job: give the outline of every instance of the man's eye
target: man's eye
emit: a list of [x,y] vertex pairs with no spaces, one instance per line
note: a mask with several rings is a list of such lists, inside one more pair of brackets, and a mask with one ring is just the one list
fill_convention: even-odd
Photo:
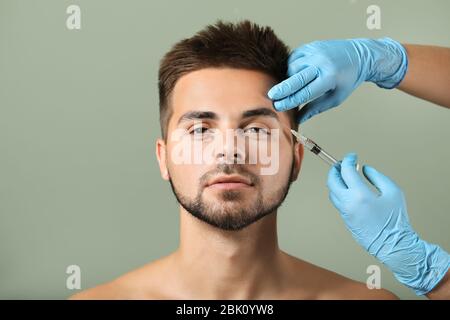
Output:
[[197,127],[195,128],[189,132],[189,134],[194,135],[200,135],[204,133],[206,133],[204,132],[210,128],[204,127]]
[[266,135],[269,134],[269,130],[265,128],[255,127],[249,127],[244,130],[245,133],[254,134],[262,134]]

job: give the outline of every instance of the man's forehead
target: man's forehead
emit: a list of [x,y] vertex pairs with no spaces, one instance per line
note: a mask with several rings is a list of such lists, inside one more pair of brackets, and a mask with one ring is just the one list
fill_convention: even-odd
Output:
[[273,106],[273,101],[267,96],[267,92],[275,82],[272,77],[262,72],[258,71],[242,69],[222,68],[206,68],[191,72],[182,76],[177,82],[173,92],[171,104],[173,109],[172,118],[174,124],[178,123],[181,117],[190,112],[211,112],[215,113],[217,119],[240,119],[249,112],[256,109],[266,109],[267,115],[270,113],[274,115],[273,119],[280,120],[289,121],[289,116],[285,113],[276,111]]
[[271,77],[261,72],[248,70],[234,69],[225,68],[221,69],[217,68],[207,68],[188,73],[182,76],[176,83],[172,95],[172,101],[175,106],[186,106],[190,107],[202,105],[207,106],[211,105],[216,107],[220,107],[219,103],[227,107],[239,107],[247,105],[264,105],[271,106],[271,101],[267,95],[268,91],[275,82]]
[[196,87],[200,85],[200,87],[206,86],[213,87],[223,84],[227,84],[226,88],[233,88],[233,84],[235,88],[241,88],[244,84],[247,86],[252,86],[255,88],[264,88],[268,86],[271,86],[277,82],[273,77],[261,71],[237,68],[219,67],[210,67],[208,68],[204,68],[189,72],[181,76],[178,80],[176,86],[183,86]]

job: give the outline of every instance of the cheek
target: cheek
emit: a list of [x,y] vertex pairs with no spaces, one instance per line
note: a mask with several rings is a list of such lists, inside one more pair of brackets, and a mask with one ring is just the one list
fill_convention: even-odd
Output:
[[278,138],[273,137],[257,141],[250,141],[251,148],[248,150],[255,150],[254,153],[258,155],[258,166],[261,168],[271,168],[271,170],[265,170],[271,175],[275,175],[279,179],[284,179],[285,176],[289,176],[293,157],[293,151],[291,146],[288,141],[282,140],[284,137]]
[[278,161],[279,163],[280,154],[278,145],[276,142],[272,141],[270,137],[256,138],[250,137],[245,140],[245,148],[248,160],[252,164],[256,164],[261,167],[270,166],[271,162]]
[[294,151],[292,146],[287,144],[283,144],[280,149],[280,169],[284,171],[281,173],[285,176],[289,177],[291,172],[292,167],[294,163]]
[[192,196],[196,195],[200,187],[200,179],[204,173],[201,165],[187,164],[176,164],[169,162],[168,166],[170,175],[172,182],[178,190],[180,190],[183,194]]
[[168,167],[169,167],[169,172],[173,181],[181,182],[185,183],[186,182],[191,181],[192,183],[198,181],[201,175],[196,165],[184,164],[178,164],[170,163]]

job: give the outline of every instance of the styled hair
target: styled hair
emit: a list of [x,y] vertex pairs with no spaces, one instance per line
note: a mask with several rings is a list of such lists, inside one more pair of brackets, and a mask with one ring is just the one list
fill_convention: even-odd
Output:
[[[235,23],[225,22],[219,20],[213,25],[208,25],[193,36],[178,42],[165,54],[160,63],[158,81],[159,91],[160,123],[162,136],[166,141],[168,123],[172,114],[172,109],[170,105],[171,95],[177,81],[185,74],[205,68],[215,67],[220,68],[227,67],[231,68],[253,70],[262,72],[272,77],[278,82],[287,78],[287,63],[290,50],[275,34],[270,27],[263,27],[246,20]],[[296,119],[297,107],[288,111],[291,119],[291,128],[298,130],[298,125]]]

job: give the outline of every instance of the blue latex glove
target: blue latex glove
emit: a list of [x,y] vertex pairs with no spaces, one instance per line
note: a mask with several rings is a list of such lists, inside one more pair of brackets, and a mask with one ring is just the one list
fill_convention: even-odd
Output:
[[357,242],[366,250],[389,268],[400,282],[414,290],[419,296],[428,293],[440,282],[447,272],[450,266],[450,255],[437,245],[428,243],[420,239],[418,235],[411,227],[408,216],[405,199],[402,191],[393,181],[370,166],[363,166],[363,173],[372,185],[376,187],[379,193],[374,192],[364,181],[355,169],[356,159],[356,154],[350,152],[343,160],[339,169],[339,165],[333,166],[329,172],[327,184],[329,191],[330,200],[339,211],[347,227]]
[[406,51],[401,44],[389,38],[375,39],[359,39],[316,41],[300,47],[294,50],[288,60],[288,78],[270,89],[267,96],[273,100],[275,109],[279,111],[284,111],[298,106],[307,102],[311,101],[299,111],[298,122],[301,123],[313,116],[341,104],[363,81],[375,82],[379,87],[391,89],[397,86],[402,80],[406,73],[408,62]]

